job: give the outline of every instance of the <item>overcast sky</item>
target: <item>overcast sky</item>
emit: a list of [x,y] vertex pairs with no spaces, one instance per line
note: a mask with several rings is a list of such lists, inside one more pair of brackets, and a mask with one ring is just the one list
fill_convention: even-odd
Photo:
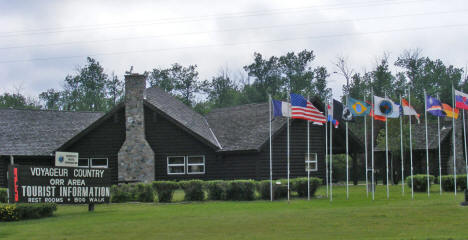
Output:
[[158,68],[165,68],[176,62],[184,65],[197,64],[201,80],[210,78],[220,72],[220,68],[227,68],[235,75],[241,72],[243,66],[252,62],[254,52],[260,52],[266,57],[279,56],[291,51],[314,50],[316,57],[313,66],[325,65],[331,74],[329,84],[335,97],[341,95],[341,87],[345,81],[341,75],[332,73],[337,70],[332,66],[338,56],[346,57],[351,67],[358,72],[371,69],[385,52],[389,52],[391,63],[406,49],[420,48],[424,56],[442,59],[445,64],[464,68],[468,61],[468,1],[462,0],[325,0],[317,1],[283,0],[189,1],[15,1],[0,1],[0,93],[21,90],[25,95],[37,97],[40,92],[50,88],[61,89],[65,75],[75,73],[76,67],[86,64],[86,56],[93,56],[103,65],[107,73],[113,72],[121,77],[133,65],[135,73]]

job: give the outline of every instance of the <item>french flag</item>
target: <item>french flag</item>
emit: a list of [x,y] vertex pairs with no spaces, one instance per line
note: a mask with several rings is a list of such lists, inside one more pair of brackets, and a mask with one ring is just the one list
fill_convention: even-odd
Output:
[[274,117],[280,116],[281,117],[291,117],[291,105],[290,103],[277,100],[272,100],[272,102],[274,113]]
[[455,90],[455,96],[456,108],[468,110],[468,94],[464,93],[460,91]]

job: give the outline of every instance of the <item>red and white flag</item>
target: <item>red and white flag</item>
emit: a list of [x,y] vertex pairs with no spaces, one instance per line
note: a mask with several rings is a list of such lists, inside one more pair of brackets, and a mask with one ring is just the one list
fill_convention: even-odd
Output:
[[318,110],[310,101],[306,100],[303,96],[296,94],[291,94],[291,118],[303,119],[308,120],[314,123],[319,124],[326,123],[326,118],[323,114],[323,113]]
[[420,114],[417,113],[414,108],[410,105],[409,104],[407,100],[403,98],[402,101],[403,114],[406,115],[414,115],[419,123],[420,123]]

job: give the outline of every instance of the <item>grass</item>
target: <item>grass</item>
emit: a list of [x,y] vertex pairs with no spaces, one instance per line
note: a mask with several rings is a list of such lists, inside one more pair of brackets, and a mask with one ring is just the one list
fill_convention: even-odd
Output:
[[[320,188],[316,197],[310,201],[295,198],[289,205],[286,201],[218,202],[203,202],[163,204],[141,204],[137,203],[98,205],[94,212],[87,212],[87,205],[60,206],[54,217],[16,222],[0,222],[0,239],[165,239],[376,239],[468,239],[468,207],[461,207],[460,203],[463,199],[463,194],[459,193],[455,199],[453,193],[438,194],[438,185],[433,186],[430,198],[424,193],[417,193],[413,201],[408,188],[405,196],[401,196],[401,186],[391,186],[390,200],[386,199],[385,185],[377,188],[375,201],[366,197],[365,186],[350,186],[350,199],[346,200],[345,188],[341,186],[334,187],[334,198],[332,203],[325,196],[325,187]],[[180,202],[183,198],[183,193],[177,192],[174,197]]]

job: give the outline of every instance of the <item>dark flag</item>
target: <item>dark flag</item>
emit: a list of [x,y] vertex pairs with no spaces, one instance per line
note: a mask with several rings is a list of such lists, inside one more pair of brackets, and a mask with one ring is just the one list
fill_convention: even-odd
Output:
[[333,118],[338,120],[339,121],[343,120],[344,121],[354,121],[353,116],[351,111],[348,107],[344,105],[340,102],[334,99],[333,102]]

